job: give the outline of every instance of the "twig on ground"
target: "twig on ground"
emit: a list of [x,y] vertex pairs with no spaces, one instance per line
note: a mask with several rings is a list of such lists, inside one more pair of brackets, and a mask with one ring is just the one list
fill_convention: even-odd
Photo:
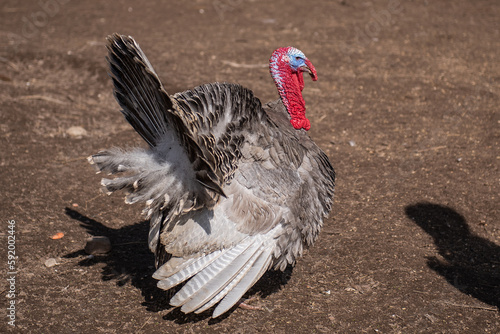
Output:
[[437,150],[442,149],[448,147],[444,145],[443,146],[439,146],[433,147],[417,150],[415,151],[419,153],[421,152]]
[[452,306],[461,307],[466,308],[479,309],[491,311],[499,311],[499,309],[497,308],[487,307],[476,305],[457,304],[456,303],[448,302],[447,303],[446,301],[442,303]]
[[11,67],[15,70],[18,71],[19,69],[19,67],[14,63],[6,58],[0,56],[0,62],[5,63]]
[[70,162],[72,162],[81,160],[85,160],[88,158],[85,156],[80,156],[80,157],[68,159],[64,159],[56,160],[56,162],[66,164]]
[[40,95],[27,95],[29,96],[25,96],[19,97],[19,99],[24,100],[30,100],[35,99],[42,100],[59,104],[66,104],[66,102],[53,98],[48,96]]
[[145,326],[149,321],[150,319],[151,321],[152,316],[150,316],[146,321],[136,332],[137,333],[145,327]]

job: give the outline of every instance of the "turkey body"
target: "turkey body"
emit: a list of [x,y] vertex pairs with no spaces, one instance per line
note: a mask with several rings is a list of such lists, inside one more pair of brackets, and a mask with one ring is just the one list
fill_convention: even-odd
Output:
[[109,62],[117,100],[123,109],[124,116],[150,147],[125,151],[117,148],[99,152],[88,159],[100,171],[117,176],[112,179],[104,178],[101,183],[106,192],[126,191],[126,203],[144,202],[146,206],[144,212],[150,220],[149,247],[155,253],[157,269],[153,276],[158,281],[158,287],[167,290],[184,282],[184,286],[169,301],[174,306],[179,306],[183,312],[202,312],[217,304],[212,316],[216,317],[227,311],[238,302],[245,292],[270,268],[285,270],[288,264],[293,265],[304,249],[315,241],[325,219],[331,210],[335,178],[335,174],[328,158],[310,138],[304,129],[298,130],[290,124],[290,115],[280,99],[263,106],[251,91],[239,85],[226,83],[206,84],[172,96],[168,95],[142,50],[132,38],[115,34],[108,38]]

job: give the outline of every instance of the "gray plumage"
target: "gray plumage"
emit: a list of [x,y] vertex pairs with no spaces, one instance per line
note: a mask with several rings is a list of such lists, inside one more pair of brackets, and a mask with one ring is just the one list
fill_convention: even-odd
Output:
[[284,270],[288,264],[293,265],[302,252],[316,240],[324,219],[330,212],[334,187],[335,173],[328,159],[303,130],[294,129],[283,103],[278,100],[263,106],[250,90],[236,84],[220,83],[207,84],[169,97],[149,62],[137,43],[130,37],[114,34],[108,38],[108,60],[117,100],[126,119],[148,144],[149,148],[126,151],[115,149],[100,152],[88,158],[98,171],[118,176],[112,179],[104,178],[101,183],[106,193],[122,190],[127,193],[126,203],[145,202],[144,212],[150,221],[149,246],[156,256],[157,269],[153,276],[158,281],[158,287],[167,290],[183,282],[187,282],[169,302],[184,312],[202,312],[217,304],[212,317],[219,316],[235,305],[247,290],[270,268]]

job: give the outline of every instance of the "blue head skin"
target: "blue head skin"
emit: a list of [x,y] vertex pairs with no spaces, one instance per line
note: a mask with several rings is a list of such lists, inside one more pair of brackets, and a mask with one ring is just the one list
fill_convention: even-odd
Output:
[[287,53],[287,54],[289,58],[289,64],[291,68],[295,71],[299,71],[301,67],[307,67],[305,60],[306,58],[303,52],[295,48],[291,47],[290,47]]
[[[284,75],[284,69],[282,66],[286,63],[290,69],[292,73],[298,74],[304,72],[308,72],[310,75],[313,81],[317,81],[317,75],[313,65],[304,54],[303,52],[293,47],[288,47],[275,50],[270,60],[270,72],[278,87],[281,88],[283,84],[283,80],[287,80],[283,77]],[[300,74],[300,80],[302,77]]]

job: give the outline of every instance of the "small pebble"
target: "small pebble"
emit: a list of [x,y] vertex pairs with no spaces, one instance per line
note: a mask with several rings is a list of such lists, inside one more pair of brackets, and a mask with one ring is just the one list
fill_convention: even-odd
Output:
[[356,142],[351,140],[351,141],[348,142],[351,147],[352,147],[356,146]]
[[111,244],[109,238],[104,236],[95,236],[87,239],[86,245],[84,249],[86,253],[91,255],[104,254],[108,253],[111,249]]
[[79,126],[72,126],[66,130],[66,133],[71,137],[76,139],[80,139],[85,136],[87,136],[87,132],[83,127]]
[[50,258],[45,261],[45,266],[49,268],[54,266],[58,265],[57,259],[53,258]]

